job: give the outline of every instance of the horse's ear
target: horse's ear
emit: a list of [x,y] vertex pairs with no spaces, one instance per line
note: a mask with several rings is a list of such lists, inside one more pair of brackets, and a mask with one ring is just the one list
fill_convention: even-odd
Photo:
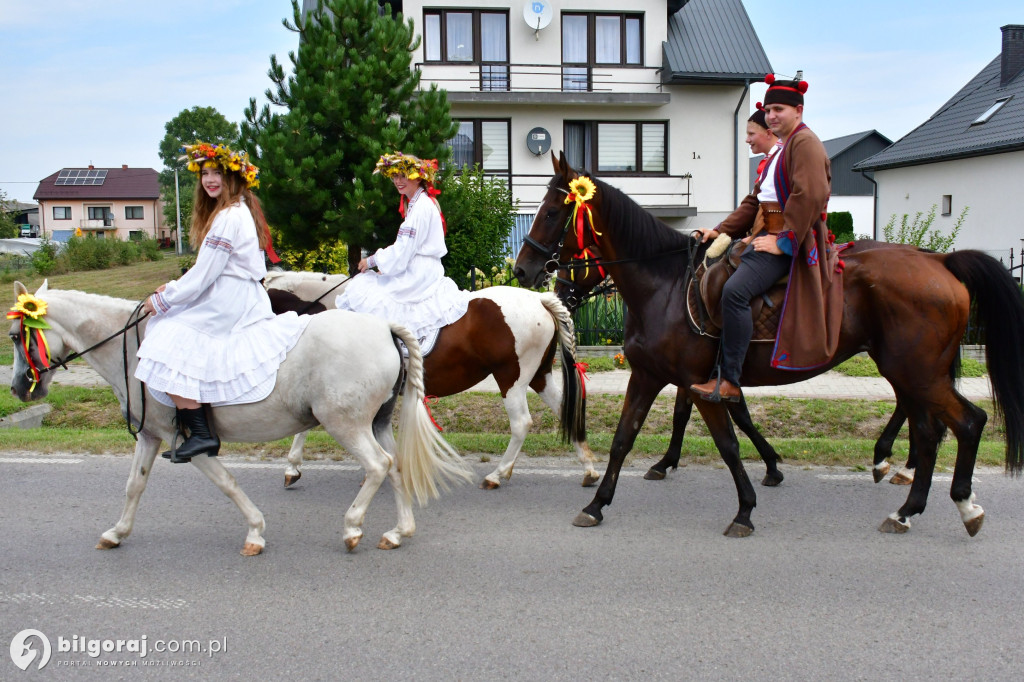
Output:
[[28,294],[27,289],[24,284],[19,281],[14,281],[14,294],[16,299],[23,294]]
[[[559,165],[559,158],[555,156],[554,152],[551,150],[550,154],[554,172],[558,174],[562,173]],[[561,155],[564,160],[564,152],[562,152]]]
[[48,279],[44,279],[43,283],[36,292],[36,295],[39,296],[47,292],[48,290]]
[[560,174],[567,182],[578,177],[578,173],[571,167],[566,158],[563,149],[560,153],[558,164],[556,168],[556,173]]

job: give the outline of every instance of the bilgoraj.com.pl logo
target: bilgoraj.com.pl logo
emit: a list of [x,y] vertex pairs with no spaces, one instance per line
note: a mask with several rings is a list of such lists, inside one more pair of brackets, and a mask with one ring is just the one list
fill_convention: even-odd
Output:
[[[205,654],[209,657],[226,650],[226,638],[208,640],[205,644],[197,640],[156,640],[150,641],[147,635],[132,639],[94,639],[76,635],[70,638],[57,636],[55,649],[51,647],[51,642],[45,634],[35,629],[25,629],[15,635],[10,644],[10,656],[14,664],[23,671],[35,664],[36,669],[41,669],[50,663],[52,653],[84,654],[94,660],[59,660],[54,665],[63,666],[81,666],[85,665],[108,666],[199,666],[201,662],[193,659],[177,658],[177,656]],[[151,652],[173,655],[174,659],[146,660]],[[120,660],[100,659],[104,655],[120,656]]]

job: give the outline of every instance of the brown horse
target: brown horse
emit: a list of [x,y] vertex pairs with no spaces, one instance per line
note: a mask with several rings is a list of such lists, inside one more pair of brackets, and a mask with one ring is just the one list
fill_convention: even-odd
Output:
[[[615,288],[603,266],[600,248],[593,245],[587,248],[583,258],[573,258],[571,254],[561,254],[555,281],[554,292],[573,314],[589,299],[603,295]],[[671,437],[665,455],[644,474],[645,480],[664,480],[669,470],[678,469],[686,426],[692,413],[693,397],[687,387],[678,387],[674,405]],[[782,459],[757,429],[749,415],[744,396],[732,414],[737,426],[750,440],[766,465],[766,473],[761,485],[778,486],[784,478],[777,465]],[[899,404],[875,444],[872,473],[876,483],[884,479],[890,468],[888,460],[892,455],[893,445],[907,419]],[[912,482],[916,463],[916,454],[912,451],[906,465],[889,480],[893,484],[908,485]],[[957,376],[959,364],[953,366],[953,376]],[[573,248],[563,245],[563,251]]]
[[[979,532],[985,513],[975,502],[970,483],[987,414],[958,393],[949,378],[967,322],[972,297],[988,334],[987,359],[996,403],[1006,419],[1006,470],[1018,475],[1024,465],[1024,369],[1019,352],[1024,346],[1024,295],[999,261],[975,250],[936,255],[909,248],[864,249],[856,246],[843,250],[845,305],[839,345],[830,363],[810,371],[786,371],[770,367],[771,344],[752,344],[743,367],[742,380],[744,386],[788,384],[819,374],[861,351],[866,351],[892,386],[910,424],[911,446],[918,458],[917,472],[905,503],[880,525],[883,532],[906,532],[911,518],[925,510],[939,443],[948,426],[957,440],[957,455],[950,495],[970,536]],[[571,181],[579,177],[563,157],[553,160],[555,172],[514,269],[523,285],[538,286],[556,268],[567,240],[573,254],[594,243],[605,256],[604,264],[628,306],[624,349],[632,370],[622,413],[611,447],[608,467],[593,501],[575,518],[575,525],[592,526],[602,522],[602,509],[612,501],[621,466],[658,392],[669,383],[687,387],[710,377],[717,353],[717,342],[692,329],[687,321],[685,293],[699,244],[693,238],[670,229],[616,189],[595,178],[596,191],[583,210],[586,217],[581,230],[573,218],[577,204],[568,202]],[[740,508],[725,534],[736,537],[748,535],[754,530],[750,517],[757,498],[741,462],[727,403],[697,402],[697,406],[735,482]]]

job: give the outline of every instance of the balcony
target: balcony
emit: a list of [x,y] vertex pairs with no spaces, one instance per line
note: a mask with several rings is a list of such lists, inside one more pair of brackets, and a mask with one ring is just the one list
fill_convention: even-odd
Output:
[[100,219],[81,219],[79,227],[83,230],[109,230],[116,229],[115,219],[111,216],[106,217],[108,218]]
[[[655,216],[661,219],[669,219],[691,217],[697,215],[697,207],[691,205],[691,175],[595,176],[622,191]],[[546,194],[551,175],[505,174],[498,173],[492,176],[511,184],[513,193],[520,202],[519,210],[523,213],[535,212]]]
[[421,85],[436,84],[447,91],[448,102],[455,103],[500,104],[527,104],[582,105],[611,104],[628,106],[659,107],[669,104],[670,95],[662,91],[658,67],[631,68],[553,65],[549,64],[452,64],[420,63],[415,66],[421,72]]

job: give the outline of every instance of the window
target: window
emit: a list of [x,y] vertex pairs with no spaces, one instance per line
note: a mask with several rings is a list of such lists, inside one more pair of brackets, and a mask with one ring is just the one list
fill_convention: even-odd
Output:
[[53,209],[53,220],[71,220],[71,207],[65,206],[54,206]]
[[952,195],[942,195],[942,200],[941,215],[948,216],[952,214]]
[[972,122],[971,126],[984,124],[994,116],[1013,96],[1003,98],[999,99],[980,116]]
[[125,218],[129,220],[140,220],[144,218],[143,206],[125,206]]
[[567,159],[574,168],[595,169],[598,173],[621,174],[663,174],[667,172],[667,123],[659,121],[627,122],[578,122],[566,121],[564,129],[564,146]]
[[91,206],[87,208],[87,214],[88,220],[95,221],[103,221],[104,226],[111,226],[113,223],[113,214],[109,207],[101,206]]
[[567,13],[562,15],[562,42],[563,90],[593,90],[592,70],[594,66],[643,66],[643,37],[642,14]]
[[481,91],[500,91],[509,89],[508,27],[508,12],[497,12],[478,10],[429,10],[424,13],[424,54],[426,62],[479,64]]
[[453,150],[452,165],[456,167],[472,166],[477,163],[487,174],[506,175],[511,174],[510,159],[510,120],[488,120],[474,119],[459,121],[459,132],[448,143]]

